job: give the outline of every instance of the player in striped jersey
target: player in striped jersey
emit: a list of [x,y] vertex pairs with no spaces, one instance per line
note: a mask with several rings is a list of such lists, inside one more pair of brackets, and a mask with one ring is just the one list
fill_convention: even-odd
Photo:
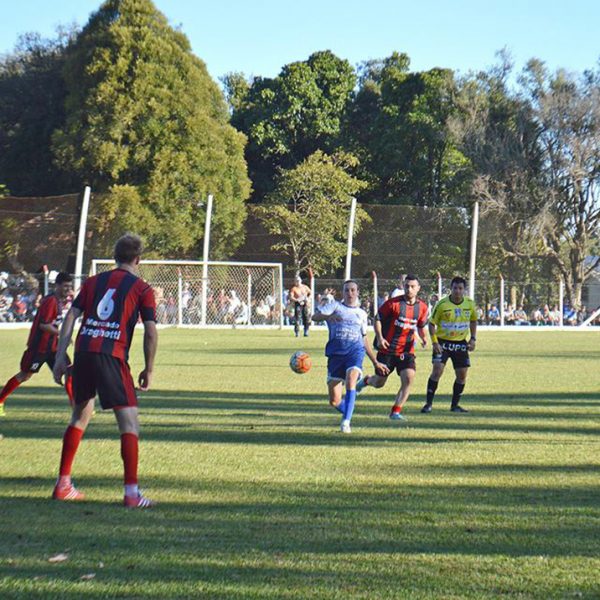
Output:
[[82,323],[76,340],[73,379],[75,405],[70,424],[65,432],[58,480],[53,493],[54,498],[60,500],[81,500],[85,496],[73,486],[71,479],[72,464],[80,442],[94,410],[94,399],[97,393],[103,409],[113,409],[121,435],[121,454],[124,465],[124,503],[126,507],[146,508],[154,503],[140,494],[137,483],[139,425],[136,393],[128,362],[129,349],[137,320],[141,318],[144,326],[144,347],[145,367],[138,379],[140,389],[147,390],[151,383],[157,340],[154,292],[150,286],[136,275],[142,249],[140,237],[128,234],[118,240],[115,246],[115,258],[117,268],[86,279],[66,318],[61,331],[53,377],[60,384],[66,368],[65,351],[71,339],[75,322],[83,314]]
[[[390,413],[390,420],[405,420],[401,410],[408,399],[416,371],[416,363],[414,351],[417,335],[420,340],[422,347],[426,346],[425,326],[427,322],[428,306],[417,297],[420,290],[420,285],[417,275],[407,275],[404,282],[404,294],[391,298],[381,305],[375,322],[376,342],[378,350],[377,361],[386,365],[391,373],[395,368],[400,377],[401,384]],[[364,386],[383,387],[387,380],[388,374],[376,369],[376,375],[366,376],[357,384],[357,392],[363,391]]]
[[[32,324],[27,343],[27,347],[22,357],[19,372],[7,381],[0,394],[0,417],[5,414],[4,404],[7,397],[22,383],[30,379],[32,375],[39,372],[45,362],[51,370],[54,367],[58,335],[66,304],[73,291],[72,278],[70,274],[62,272],[56,276],[54,292],[44,297],[39,306]],[[70,370],[66,379],[65,386],[69,400],[72,404],[72,389]]]
[[432,360],[433,366],[427,386],[427,396],[426,403],[421,410],[422,413],[430,413],[438,383],[444,371],[445,365],[448,359],[452,361],[456,377],[453,387],[453,392],[450,411],[458,413],[464,413],[469,412],[459,404],[465,386],[467,374],[470,364],[469,351],[475,351],[477,324],[477,312],[475,303],[472,299],[465,297],[466,281],[463,277],[454,277],[451,282],[451,294],[443,298],[435,305],[430,319],[429,331],[432,342],[433,352]]

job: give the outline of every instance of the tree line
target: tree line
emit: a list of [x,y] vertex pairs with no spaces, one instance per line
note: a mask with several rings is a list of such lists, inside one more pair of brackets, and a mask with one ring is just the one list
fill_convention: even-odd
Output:
[[[0,60],[0,182],[14,195],[42,195],[72,192],[86,183],[104,194],[97,215],[98,231],[107,238],[115,231],[133,227],[147,237],[156,256],[198,257],[206,208],[200,200],[212,192],[218,199],[214,220],[214,258],[230,257],[243,241],[245,216],[250,204],[278,240],[277,249],[289,253],[292,268],[328,273],[340,265],[350,197],[357,196],[361,203],[465,208],[468,215],[473,202],[479,200],[486,227],[478,269],[481,277],[503,273],[523,282],[554,276],[563,277],[570,302],[578,307],[585,278],[598,266],[600,147],[600,69],[598,65],[583,73],[550,72],[541,61],[532,58],[519,74],[503,51],[489,70],[461,75],[443,67],[417,72],[410,69],[410,57],[401,53],[355,65],[329,51],[314,52],[308,59],[284,65],[277,77],[247,77],[240,72],[224,75],[221,88],[211,77],[182,32],[173,28],[150,0],[106,0],[81,30],[62,31],[51,41],[32,34],[23,36],[14,51]],[[359,211],[358,226],[369,221],[366,213]]]

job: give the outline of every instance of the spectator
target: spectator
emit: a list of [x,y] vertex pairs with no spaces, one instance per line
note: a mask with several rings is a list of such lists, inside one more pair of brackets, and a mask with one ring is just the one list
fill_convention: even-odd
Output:
[[496,305],[492,304],[489,310],[488,311],[488,320],[491,325],[500,325],[500,313]]
[[528,319],[527,314],[522,305],[519,305],[517,310],[514,313],[514,325],[528,325],[530,324]]

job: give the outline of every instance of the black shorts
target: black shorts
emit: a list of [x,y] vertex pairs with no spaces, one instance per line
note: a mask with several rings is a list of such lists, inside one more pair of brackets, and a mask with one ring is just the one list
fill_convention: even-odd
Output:
[[[395,368],[399,376],[402,371],[408,369],[416,370],[416,364],[415,355],[410,353],[395,355],[379,352],[377,353],[377,361],[383,363],[390,369],[390,374]],[[381,376],[378,372],[377,374]]]
[[[36,354],[33,350],[27,349],[23,354],[20,365],[20,370],[24,373],[38,373],[43,365],[43,364],[47,364],[50,370],[53,370],[55,362],[56,354],[55,352],[49,352],[42,354]],[[67,360],[70,365],[71,363],[70,359],[67,354]]]
[[137,406],[137,397],[129,366],[124,360],[103,353],[87,352],[76,352],[73,373],[73,387],[75,404],[82,404],[98,395],[102,409],[116,409]]
[[432,354],[432,363],[441,363],[445,365],[448,359],[451,359],[454,369],[471,367],[468,349],[468,345],[466,341],[457,341],[441,340],[441,339],[437,341],[442,347],[442,354]]

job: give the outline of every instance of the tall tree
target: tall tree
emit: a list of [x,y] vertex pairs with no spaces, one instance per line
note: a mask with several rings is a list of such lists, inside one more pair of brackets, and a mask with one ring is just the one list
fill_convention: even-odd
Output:
[[409,72],[410,61],[407,55],[395,53],[383,61],[370,61],[359,69],[360,86],[348,120],[347,135],[350,151],[355,152],[362,163],[361,176],[371,183],[367,198],[380,202],[399,202],[431,206],[462,203],[468,186],[468,161],[459,150],[448,126],[449,120],[456,110],[456,85],[453,72],[446,69],[435,69],[425,72]]
[[14,195],[47,195],[71,192],[73,183],[67,173],[59,169],[53,162],[51,147],[51,136],[54,130],[63,125],[65,118],[64,104],[66,93],[62,73],[66,46],[74,34],[74,30],[59,30],[56,39],[43,39],[39,34],[28,34],[21,36],[14,51],[0,60],[0,180],[4,181]]
[[[465,135],[466,153],[470,155],[480,174],[475,181],[474,193],[483,200],[484,207],[502,227],[501,244],[496,244],[521,272],[537,269],[545,262],[564,280],[568,299],[572,306],[580,307],[582,288],[585,280],[600,263],[599,253],[600,201],[598,194],[600,179],[600,70],[591,71],[578,76],[559,71],[552,75],[539,60],[531,60],[520,78],[518,89],[512,92],[496,85],[488,89],[487,106],[483,104],[485,118],[473,117]],[[472,98],[469,103],[471,115],[475,115],[477,103]],[[510,72],[510,65],[505,65],[504,71],[506,75]],[[497,110],[490,110],[489,99]]]
[[278,168],[289,169],[296,166],[317,150],[332,152],[340,143],[341,124],[351,99],[356,80],[355,72],[349,62],[339,58],[329,51],[315,52],[305,61],[291,63],[283,67],[280,74],[274,78],[256,78],[245,86],[240,74],[229,74],[224,80],[232,111],[232,123],[249,137],[246,155],[254,188],[254,199],[260,200],[273,189]]
[[[352,176],[349,171],[356,167],[356,159],[350,155],[342,153],[329,156],[318,150],[293,169],[280,170],[274,192],[268,196],[266,203],[255,208],[257,214],[269,232],[282,240],[272,246],[272,250],[288,254],[293,270],[297,272],[310,268],[317,274],[329,273],[339,268],[346,251],[346,239],[351,198],[364,188],[365,183]],[[355,232],[359,231],[363,222],[370,219],[360,207],[356,209]]]
[[203,62],[193,55],[188,41],[184,34],[172,28],[150,0],[106,0],[68,49],[64,73],[68,95],[66,99],[67,120],[64,127],[54,133],[54,150],[58,164],[92,184],[94,190],[107,193],[97,213],[100,229],[121,228],[135,220],[155,254],[166,256],[197,256],[205,213],[203,200],[210,192],[216,196],[216,211],[213,219],[212,256],[228,256],[243,241],[244,201],[251,191],[243,155],[245,138],[231,126],[224,96],[210,77]]

